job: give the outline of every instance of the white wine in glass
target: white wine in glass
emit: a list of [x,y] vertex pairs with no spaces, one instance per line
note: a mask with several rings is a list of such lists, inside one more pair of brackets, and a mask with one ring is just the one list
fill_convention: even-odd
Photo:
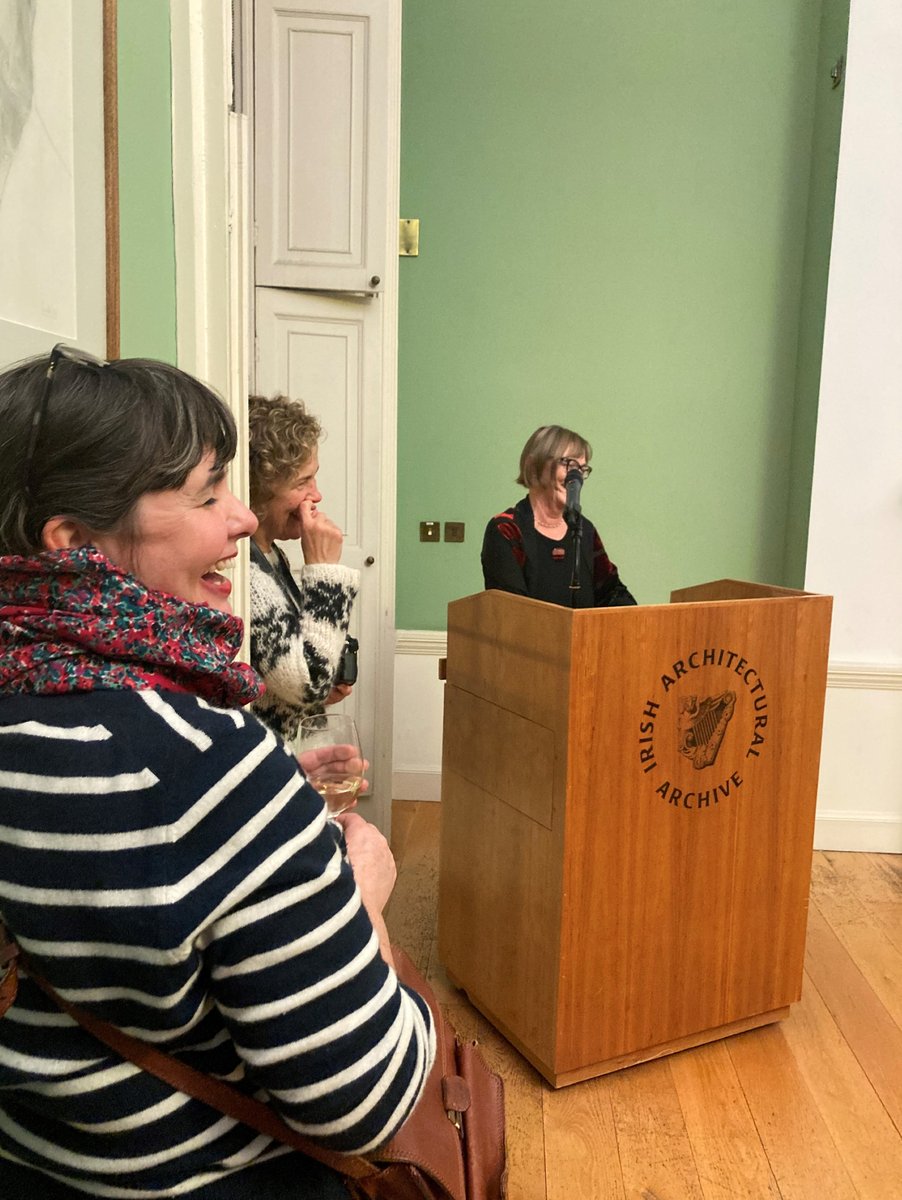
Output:
[[307,771],[309,782],[324,798],[330,815],[336,815],[354,805],[363,781],[363,761],[356,725],[350,715],[329,713],[306,717],[301,722],[297,747],[300,752],[334,750],[334,754],[322,753],[316,766]]

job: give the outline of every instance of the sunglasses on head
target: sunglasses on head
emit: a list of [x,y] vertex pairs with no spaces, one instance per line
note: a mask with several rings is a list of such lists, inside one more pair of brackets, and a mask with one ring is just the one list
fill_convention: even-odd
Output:
[[60,361],[64,359],[97,371],[109,365],[106,361],[64,344],[57,344],[49,354],[43,387],[38,404],[32,416],[31,425],[23,465],[23,490],[30,499],[34,496],[32,474],[34,458],[48,406],[57,367]]

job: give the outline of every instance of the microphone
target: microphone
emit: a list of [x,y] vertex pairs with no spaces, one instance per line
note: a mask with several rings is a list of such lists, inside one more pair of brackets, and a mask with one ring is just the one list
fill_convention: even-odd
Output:
[[584,480],[581,471],[575,467],[568,469],[564,482],[566,497],[566,503],[564,513],[565,520],[572,527],[578,520],[581,515],[580,495]]

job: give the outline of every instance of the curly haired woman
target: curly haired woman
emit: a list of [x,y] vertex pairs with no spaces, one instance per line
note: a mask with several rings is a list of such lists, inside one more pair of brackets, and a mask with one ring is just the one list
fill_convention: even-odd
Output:
[[[250,501],[259,524],[251,545],[251,662],[266,683],[266,693],[252,707],[259,718],[286,741],[295,739],[302,717],[348,695],[349,687],[333,684],[346,641],[351,609],[359,584],[359,572],[340,563],[343,534],[334,522],[317,507],[322,499],[317,483],[320,424],[301,402],[284,397],[249,397],[250,458]],[[297,582],[285,555],[275,542],[300,539],[305,564]]]

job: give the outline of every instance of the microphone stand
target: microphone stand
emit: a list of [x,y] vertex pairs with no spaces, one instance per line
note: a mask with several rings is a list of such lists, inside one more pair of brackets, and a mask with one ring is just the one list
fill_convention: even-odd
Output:
[[572,534],[573,554],[573,567],[570,585],[571,607],[576,608],[580,588],[579,571],[582,515],[579,497],[583,482],[582,471],[576,467],[571,467],[567,472],[564,482],[566,497],[564,516]]
[[573,552],[573,562],[570,586],[571,608],[577,608],[578,593],[581,589],[579,577],[579,570],[581,538],[582,515],[580,510],[574,511],[568,510],[566,517],[568,525],[570,529]]

